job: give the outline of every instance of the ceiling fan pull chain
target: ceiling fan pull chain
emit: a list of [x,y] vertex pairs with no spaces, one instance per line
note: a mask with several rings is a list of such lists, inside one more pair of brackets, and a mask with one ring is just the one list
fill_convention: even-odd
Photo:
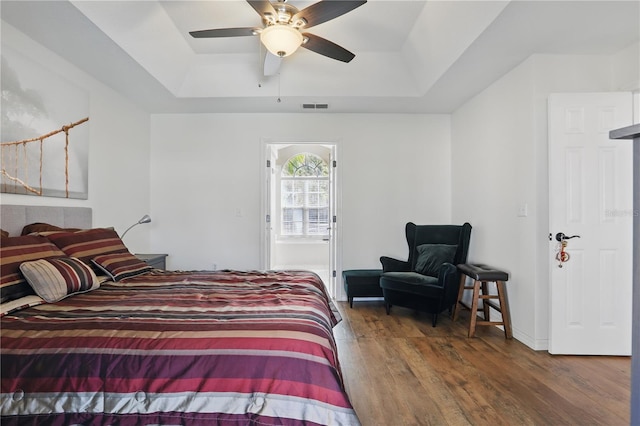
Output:
[[258,75],[260,75],[260,78],[258,82],[258,88],[261,88],[262,86],[263,69],[259,69],[264,66],[261,64],[262,52],[262,43],[261,43],[258,38],[258,51],[257,49],[258,57],[257,63],[258,69]]
[[281,101],[280,93],[281,87],[281,74],[282,73],[278,72],[278,94],[277,103],[280,103]]

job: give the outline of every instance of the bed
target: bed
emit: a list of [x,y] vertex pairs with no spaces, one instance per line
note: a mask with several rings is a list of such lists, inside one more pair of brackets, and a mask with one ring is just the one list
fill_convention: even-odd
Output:
[[[358,419],[345,392],[332,328],[341,320],[317,274],[304,271],[161,271],[135,261],[112,229],[88,229],[85,222],[76,230],[63,230],[2,239],[3,291],[11,264],[20,263],[21,276],[37,294],[22,295],[0,319],[1,424],[67,424],[300,425],[359,425]],[[24,256],[23,246],[11,241],[38,237],[44,250]],[[57,282],[66,270],[74,277],[61,284]],[[131,261],[125,268],[113,259]],[[57,226],[69,228],[74,223],[64,222]],[[7,224],[4,205],[2,228]],[[46,275],[55,268],[62,273]],[[61,249],[62,255],[47,243]]]

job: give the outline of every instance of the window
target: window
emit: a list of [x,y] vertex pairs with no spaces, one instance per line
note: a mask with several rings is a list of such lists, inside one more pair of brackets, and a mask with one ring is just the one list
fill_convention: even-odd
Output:
[[327,163],[317,155],[306,153],[301,153],[292,157],[284,164],[281,174],[281,236],[325,236],[329,234],[329,169]]

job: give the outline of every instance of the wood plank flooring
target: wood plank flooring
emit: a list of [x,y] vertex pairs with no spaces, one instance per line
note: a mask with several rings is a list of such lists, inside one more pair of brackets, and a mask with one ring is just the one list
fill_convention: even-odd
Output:
[[346,302],[336,302],[344,320],[334,328],[346,388],[363,426],[440,425],[628,425],[630,420],[629,400],[630,394],[631,358],[627,357],[553,356],[544,351],[534,351],[516,340],[506,340],[502,331],[494,327],[478,327],[476,338],[466,338],[470,312],[464,310],[454,324],[446,313],[442,314],[436,328],[432,328],[430,315],[394,306],[390,316],[386,315],[381,301],[361,301],[355,300],[352,310]]

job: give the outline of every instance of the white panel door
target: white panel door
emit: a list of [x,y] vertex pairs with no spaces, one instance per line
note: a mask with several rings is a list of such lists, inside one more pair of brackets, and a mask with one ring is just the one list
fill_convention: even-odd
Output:
[[275,251],[275,234],[273,231],[273,215],[275,211],[275,201],[274,194],[276,194],[275,188],[276,180],[273,175],[274,174],[276,159],[276,151],[273,146],[265,143],[264,162],[261,168],[264,172],[263,188],[262,193],[262,215],[261,219],[262,239],[263,243],[261,246],[262,252],[261,269],[272,269],[272,256]]
[[336,145],[331,145],[330,163],[329,167],[330,171],[330,180],[329,219],[329,223],[330,253],[328,286],[331,297],[338,299],[337,276],[338,276],[337,247],[337,234],[338,236],[337,221],[337,160]]
[[[550,319],[549,352],[553,354],[631,355],[632,275],[632,157],[631,144],[609,140],[609,130],[630,125],[632,120],[632,99],[630,93],[602,93],[576,94],[555,94],[549,97],[548,123],[549,127],[549,188],[550,234]],[[554,239],[557,233],[581,236],[567,240],[568,261],[561,264],[556,258],[559,243]]]

